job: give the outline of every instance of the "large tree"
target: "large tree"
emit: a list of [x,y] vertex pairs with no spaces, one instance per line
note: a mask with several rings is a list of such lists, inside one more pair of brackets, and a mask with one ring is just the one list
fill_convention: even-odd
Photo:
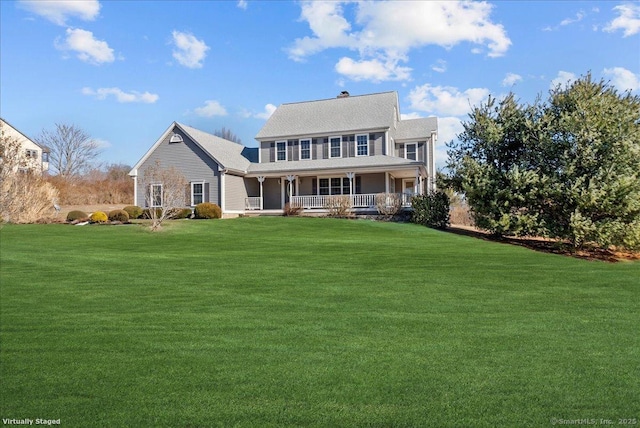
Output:
[[56,124],[56,129],[52,132],[47,130],[43,130],[40,136],[35,139],[38,144],[49,148],[50,152],[50,166],[56,174],[66,178],[75,177],[84,173],[93,167],[95,161],[101,152],[100,146],[99,142],[92,138],[82,129],[74,125]]
[[536,101],[533,105],[520,105],[512,94],[500,101],[493,99],[473,109],[457,142],[450,142],[448,166],[457,189],[464,192],[479,227],[501,235],[542,235],[568,239],[578,246],[590,242],[603,246],[639,247],[640,241],[640,98],[628,92],[621,94],[605,81],[594,82],[589,74],[564,87],[559,86],[552,90],[547,102]]

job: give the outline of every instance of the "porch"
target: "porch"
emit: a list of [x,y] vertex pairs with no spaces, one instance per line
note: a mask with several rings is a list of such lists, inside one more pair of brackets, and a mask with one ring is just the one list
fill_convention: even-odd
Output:
[[[337,198],[348,198],[350,208],[361,209],[376,210],[378,204],[379,198],[385,198],[380,202],[386,205],[392,205],[397,199],[403,208],[407,208],[411,206],[412,193],[367,193],[369,194],[319,195],[295,195],[288,198],[290,206],[299,207],[306,210],[318,210],[325,209],[334,203]],[[245,210],[249,211],[256,210],[262,210],[264,205],[263,201],[261,197],[247,197],[245,200]]]

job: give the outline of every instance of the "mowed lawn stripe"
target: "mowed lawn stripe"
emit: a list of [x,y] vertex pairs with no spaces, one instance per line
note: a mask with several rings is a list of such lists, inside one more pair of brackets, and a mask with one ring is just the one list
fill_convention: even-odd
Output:
[[579,260],[432,230],[410,224],[304,218],[243,218],[234,220],[173,222],[157,234],[135,225],[75,227],[60,225],[5,226],[0,232],[1,417],[59,418],[68,426],[548,426],[550,418],[610,418],[639,416],[640,348],[637,327],[639,309],[640,263],[612,264]]

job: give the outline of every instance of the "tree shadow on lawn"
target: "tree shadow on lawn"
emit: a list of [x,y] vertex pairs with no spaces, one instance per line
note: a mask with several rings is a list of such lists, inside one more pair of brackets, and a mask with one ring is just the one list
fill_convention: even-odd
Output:
[[636,261],[640,260],[640,252],[636,252],[625,250],[617,250],[592,247],[575,248],[570,242],[553,239],[534,237],[502,237],[491,235],[490,233],[468,226],[451,225],[446,231],[455,234],[472,237],[489,241],[521,246],[536,251],[561,255],[587,260],[596,260],[609,262],[613,263],[623,261]]

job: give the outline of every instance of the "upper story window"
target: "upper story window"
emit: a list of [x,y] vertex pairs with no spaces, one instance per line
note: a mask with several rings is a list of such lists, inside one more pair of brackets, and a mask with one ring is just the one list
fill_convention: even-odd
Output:
[[26,149],[26,157],[29,158],[37,159],[38,157],[38,151],[36,150]]
[[280,141],[276,142],[276,161],[286,161],[287,159],[287,141]]
[[405,158],[411,160],[417,160],[417,143],[409,143],[405,144]]
[[300,153],[299,158],[302,160],[307,160],[311,159],[311,140],[309,139],[301,139],[300,142]]
[[332,158],[337,158],[342,157],[342,137],[338,136],[339,137],[330,137],[329,142],[329,157]]
[[364,135],[356,135],[356,156],[368,156],[369,152],[368,147],[369,149],[368,135],[366,134],[362,134]]

